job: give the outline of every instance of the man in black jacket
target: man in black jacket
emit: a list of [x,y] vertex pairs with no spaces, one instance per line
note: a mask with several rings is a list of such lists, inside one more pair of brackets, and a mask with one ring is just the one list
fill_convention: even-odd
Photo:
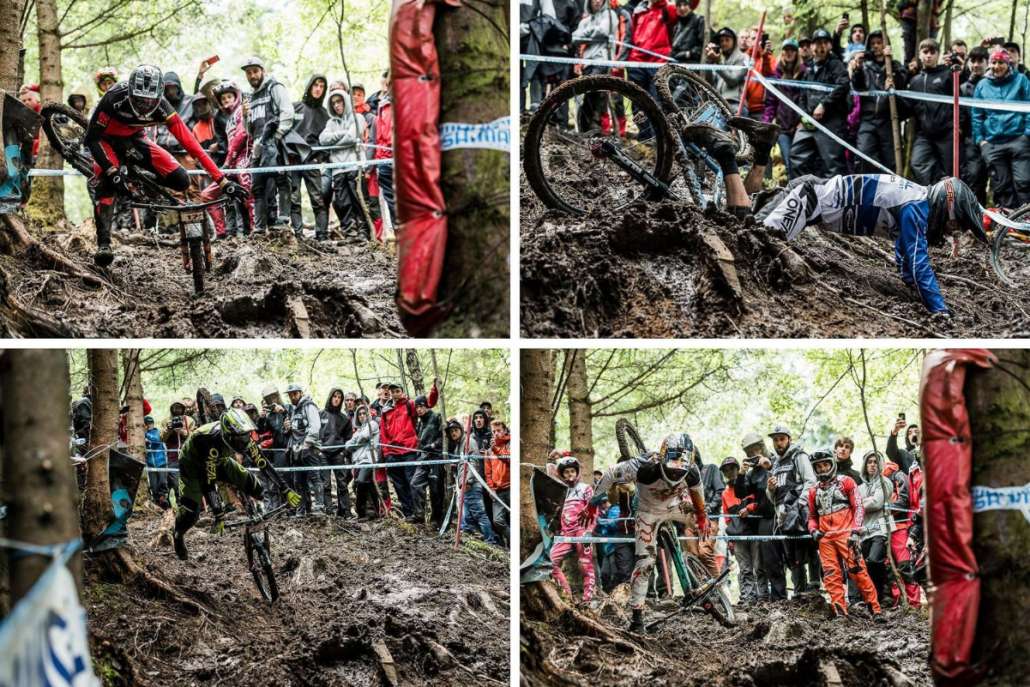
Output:
[[672,58],[682,63],[700,63],[705,44],[704,32],[705,21],[703,16],[695,13],[694,10],[699,0],[676,0],[676,7],[678,18],[677,22],[673,29],[672,42]]
[[[430,521],[435,529],[439,529],[443,519],[445,482],[443,465],[419,465],[415,470],[412,480],[412,488],[415,510],[413,518],[418,524],[425,524],[425,490],[429,489]],[[427,397],[419,394],[414,401],[417,418],[416,423],[416,432],[418,436],[419,460],[440,460],[443,446],[443,438],[442,421],[440,415],[429,408]]]
[[[924,185],[931,185],[951,174],[953,161],[952,150],[952,107],[950,103],[942,103],[912,100],[916,130],[911,156],[911,165],[915,182]],[[911,79],[909,91],[952,97],[952,88],[951,65],[940,63],[940,50],[936,40],[929,38],[919,43],[919,59],[922,70]]]
[[[321,74],[314,74],[310,78],[301,101],[294,103],[294,131],[311,146],[319,146],[319,137],[329,119],[329,113],[325,106],[327,87],[326,77]],[[291,222],[295,235],[301,236],[303,227],[301,209],[301,182],[305,185],[315,218],[315,239],[321,241],[328,240],[328,209],[323,196],[321,186],[321,171],[316,169],[290,172],[291,194]],[[323,151],[312,151],[298,161],[303,164],[323,163],[328,157]]]
[[830,91],[803,88],[798,104],[809,114],[795,134],[791,149],[791,165],[797,175],[812,174],[823,177],[848,174],[843,147],[810,122],[814,120],[839,137],[843,137],[851,101],[849,94],[850,81],[847,69],[838,57],[833,54],[830,34],[825,29],[819,29],[812,34],[813,60],[801,80],[832,87]]
[[[328,465],[349,465],[351,462],[347,451],[341,446],[349,441],[353,433],[352,424],[344,406],[344,394],[341,388],[332,388],[321,415],[322,424],[321,433],[322,453]],[[327,471],[324,483],[324,507],[327,514],[332,513],[345,519],[353,517],[349,487],[355,473],[348,469]],[[331,484],[334,477],[336,482],[336,507],[332,505]]]
[[[960,165],[961,179],[973,190],[981,204],[986,206],[987,202],[986,194],[988,174],[987,166],[979,146],[975,144],[972,134],[972,124],[969,108],[960,108],[962,135],[962,145]],[[960,96],[972,99],[977,84],[985,77],[988,67],[989,53],[986,47],[977,46],[969,51],[966,62],[966,80],[960,84]]]
[[[773,535],[775,510],[766,490],[772,464],[763,437],[752,432],[743,437],[742,446],[746,456],[744,462],[745,471],[738,474],[733,484],[734,495],[741,500],[742,535]],[[743,554],[751,563],[757,586],[756,600],[760,601],[773,600],[785,600],[787,596],[783,547],[781,541],[735,541],[735,554],[739,557]]]
[[[868,36],[865,51],[856,52],[848,66],[852,88],[857,91],[876,90],[886,90],[890,87],[887,83],[886,60],[891,59],[894,88],[901,90],[907,88],[907,72],[899,62],[891,58],[890,47],[885,46],[882,31],[873,31]],[[857,148],[863,153],[893,171],[895,163],[893,134],[888,96],[861,97],[860,122],[857,137]],[[861,159],[858,163],[860,173],[877,173],[881,171]]]
[[[271,432],[272,440],[271,445],[266,449],[275,468],[283,468],[289,465],[286,450],[289,440],[289,433],[285,428],[285,421],[292,412],[292,406],[283,403],[279,392],[275,385],[266,385],[262,390],[262,405],[257,425],[259,433]],[[281,476],[289,486],[293,487],[295,472],[281,472]],[[273,501],[271,507],[278,505],[278,496],[276,490],[265,491]]]

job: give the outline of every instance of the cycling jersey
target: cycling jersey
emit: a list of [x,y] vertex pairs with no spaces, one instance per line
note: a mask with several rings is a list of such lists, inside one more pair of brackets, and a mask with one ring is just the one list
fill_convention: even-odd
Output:
[[[213,488],[216,482],[227,482],[241,488],[251,496],[260,496],[261,490],[256,480],[250,481],[246,472],[235,460],[235,452],[225,444],[219,422],[212,422],[198,428],[191,433],[180,450],[179,459],[180,479],[183,485],[183,493],[196,502]],[[252,440],[244,452],[267,478],[281,491],[285,492],[288,487]]]
[[97,105],[91,117],[83,141],[92,154],[95,161],[101,172],[105,172],[118,161],[111,159],[110,148],[102,145],[105,139],[142,137],[143,128],[164,124],[168,130],[183,147],[207,172],[215,182],[222,180],[223,174],[199,144],[174,108],[166,99],[162,98],[157,108],[150,114],[142,117],[136,114],[129,102],[129,86],[127,82],[120,82],[108,90]]
[[825,180],[810,176],[801,177],[793,181],[777,199],[758,212],[757,216],[766,227],[785,231],[788,241],[793,240],[806,226],[815,225],[840,234],[859,236],[885,235],[895,241],[895,257],[903,282],[916,288],[923,303],[930,312],[948,312],[936,276],[930,263],[927,238],[928,188],[895,175],[865,174],[861,175],[835,176]]

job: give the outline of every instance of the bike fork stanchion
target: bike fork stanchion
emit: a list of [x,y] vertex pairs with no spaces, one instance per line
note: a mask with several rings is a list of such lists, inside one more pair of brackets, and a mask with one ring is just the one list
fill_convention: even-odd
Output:
[[183,269],[187,271],[190,267],[190,258],[188,240],[186,234],[185,224],[182,221],[181,213],[177,212],[176,214],[180,235],[180,245],[183,264]]
[[672,193],[670,187],[623,153],[610,141],[606,140],[593,145],[592,152],[595,157],[609,159],[638,182],[650,188],[664,197],[669,197]]

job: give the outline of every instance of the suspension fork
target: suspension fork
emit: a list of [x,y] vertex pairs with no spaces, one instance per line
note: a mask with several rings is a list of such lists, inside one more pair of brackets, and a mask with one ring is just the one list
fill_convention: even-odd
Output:
[[190,267],[190,258],[188,242],[185,225],[182,219],[181,212],[176,211],[177,222],[180,235],[180,245],[183,268],[187,271]]

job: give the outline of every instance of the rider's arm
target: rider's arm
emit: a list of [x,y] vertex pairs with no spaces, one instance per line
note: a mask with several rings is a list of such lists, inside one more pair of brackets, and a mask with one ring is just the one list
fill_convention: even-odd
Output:
[[601,479],[594,490],[595,493],[600,494],[606,493],[615,483],[625,483],[634,480],[640,465],[640,458],[635,458],[630,460],[618,463],[608,468],[604,473]]
[[808,521],[807,526],[809,533],[812,533],[819,529],[818,524],[818,515],[816,507],[815,487],[808,489],[806,497],[808,505]]
[[166,118],[166,125],[168,130],[190,155],[203,167],[216,183],[220,181],[224,175],[203,149],[182,120],[178,113],[173,110]]
[[253,463],[266,478],[282,493],[288,491],[289,487],[281,476],[275,469],[269,460],[267,460],[256,443],[251,441],[247,447],[247,451]]
[[106,103],[102,100],[94,110],[86,129],[83,140],[84,145],[88,148],[94,160],[100,168],[102,173],[114,166],[101,143],[102,136],[111,121],[110,115],[106,110]]

